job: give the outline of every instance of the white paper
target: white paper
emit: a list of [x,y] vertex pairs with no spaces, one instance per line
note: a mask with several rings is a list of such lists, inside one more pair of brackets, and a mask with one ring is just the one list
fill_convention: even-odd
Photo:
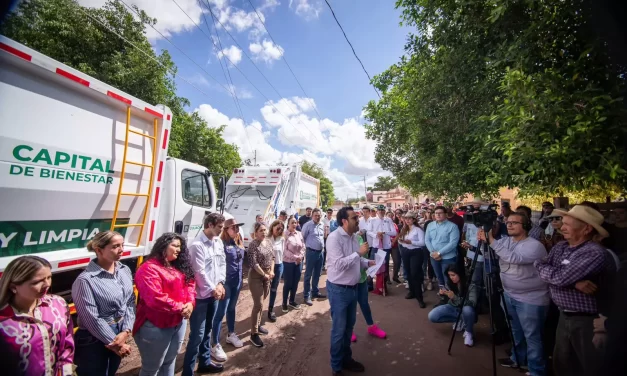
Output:
[[376,264],[375,265],[368,268],[366,272],[368,276],[372,277],[373,278],[376,276],[377,272],[381,267],[384,264],[386,255],[385,251],[381,249],[379,249],[375,254],[375,260]]

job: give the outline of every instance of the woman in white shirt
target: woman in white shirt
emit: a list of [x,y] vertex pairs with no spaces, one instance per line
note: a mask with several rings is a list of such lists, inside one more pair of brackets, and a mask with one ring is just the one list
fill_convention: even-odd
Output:
[[283,222],[279,220],[275,220],[271,225],[269,229],[269,239],[271,240],[273,249],[275,263],[274,268],[274,277],[271,282],[268,311],[268,319],[272,322],[276,322],[277,318],[273,310],[277,294],[278,287],[283,271],[283,256],[285,239],[283,235],[284,231],[284,227]]
[[412,299],[417,298],[420,308],[426,308],[423,298],[422,290],[423,272],[422,267],[424,254],[423,249],[425,246],[425,238],[423,229],[418,224],[417,214],[412,211],[408,211],[404,216],[405,225],[400,232],[398,241],[403,247],[401,256],[403,261],[403,264],[407,266],[409,289],[406,299]]

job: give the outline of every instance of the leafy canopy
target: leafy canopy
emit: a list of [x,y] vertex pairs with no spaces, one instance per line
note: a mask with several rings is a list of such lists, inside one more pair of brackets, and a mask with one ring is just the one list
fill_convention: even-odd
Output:
[[481,0],[397,0],[397,6],[403,9],[403,22],[417,30],[408,37],[405,57],[373,79],[373,83],[383,94],[383,99],[366,105],[367,136],[377,141],[376,160],[414,193],[426,193],[438,197],[456,198],[471,193],[476,196],[494,196],[502,186],[519,187],[522,195],[538,193],[556,194],[563,188],[576,191],[593,187],[626,189],[627,183],[627,156],[623,150],[627,138],[623,97],[619,96],[625,88],[625,67],[617,66],[608,58],[605,46],[588,27],[588,2],[583,0]]

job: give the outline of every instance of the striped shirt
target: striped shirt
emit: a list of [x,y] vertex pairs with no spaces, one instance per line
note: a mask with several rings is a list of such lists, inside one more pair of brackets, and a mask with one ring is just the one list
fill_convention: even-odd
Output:
[[98,265],[96,260],[92,260],[87,267],[78,277],[72,285],[72,298],[75,305],[78,317],[78,325],[86,329],[95,337],[106,344],[112,343],[117,334],[110,328],[110,324],[119,321],[122,317],[122,331],[132,329],[135,319],[135,297],[133,289],[133,282],[130,268],[120,262],[116,262],[114,273],[110,273]]

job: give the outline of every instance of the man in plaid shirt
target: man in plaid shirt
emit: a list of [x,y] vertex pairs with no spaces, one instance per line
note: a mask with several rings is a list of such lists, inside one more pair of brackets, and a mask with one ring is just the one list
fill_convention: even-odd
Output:
[[577,205],[569,211],[554,210],[553,214],[563,216],[561,230],[566,240],[554,246],[546,259],[536,261],[535,265],[541,278],[548,283],[552,299],[561,312],[556,335],[553,363],[556,375],[595,375],[598,369],[600,354],[593,344],[593,320],[599,315],[602,302],[601,296],[610,286],[604,286],[604,282],[610,280],[616,269],[611,257],[604,247],[592,240],[597,235],[607,237],[608,233],[602,226],[604,219],[602,214],[589,206]]

